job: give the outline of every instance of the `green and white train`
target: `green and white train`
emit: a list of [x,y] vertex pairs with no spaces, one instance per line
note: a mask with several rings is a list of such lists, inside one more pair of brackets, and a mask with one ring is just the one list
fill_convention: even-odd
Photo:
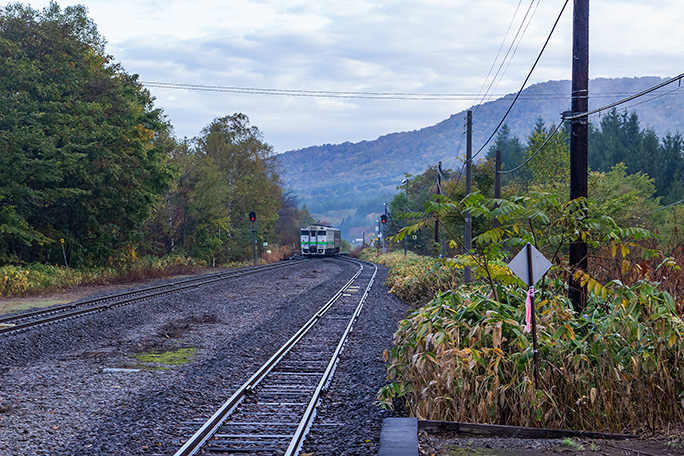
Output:
[[301,253],[305,256],[317,255],[324,256],[329,256],[339,253],[340,249],[340,242],[341,238],[339,229],[323,225],[313,225],[301,229]]

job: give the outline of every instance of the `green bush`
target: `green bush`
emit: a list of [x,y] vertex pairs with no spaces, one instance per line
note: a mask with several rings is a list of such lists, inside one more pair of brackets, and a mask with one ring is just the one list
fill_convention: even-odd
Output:
[[[473,271],[473,284],[437,293],[431,301],[401,322],[395,337],[395,346],[388,355],[390,383],[379,392],[379,402],[389,407],[397,397],[403,397],[412,413],[418,418],[619,432],[627,430],[663,431],[684,421],[684,329],[678,299],[665,291],[659,282],[680,271],[675,260],[658,249],[655,235],[637,226],[623,228],[591,202],[583,199],[566,202],[552,194],[537,192],[508,200],[492,200],[475,193],[457,203],[444,197],[426,205],[426,220],[399,232],[405,236],[429,224],[433,213],[442,218],[470,213],[485,226],[496,219],[499,225],[475,234],[469,253],[443,260],[443,265],[455,271],[467,266]],[[539,285],[542,292],[537,295],[539,382],[536,386],[531,335],[523,329],[526,290],[506,265],[527,242],[532,244],[550,259],[553,267]],[[591,259],[587,271],[569,265],[566,255],[568,245],[578,238],[587,242]],[[438,274],[410,274],[411,268],[397,263],[395,269],[410,290],[418,290]],[[571,303],[567,298],[569,276],[587,288],[587,303]],[[411,277],[425,277],[418,286]]]

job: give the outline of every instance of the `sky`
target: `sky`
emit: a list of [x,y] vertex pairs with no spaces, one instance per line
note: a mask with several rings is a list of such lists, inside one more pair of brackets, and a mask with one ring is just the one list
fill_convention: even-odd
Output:
[[[428,127],[480,102],[518,91],[523,83],[562,9],[565,0],[198,0],[60,0],[61,7],[82,3],[107,42],[106,51],[130,73],[139,75],[171,122],[179,139],[195,137],[217,117],[245,113],[277,153],[315,145],[372,140],[390,133]],[[684,72],[684,11],[679,0],[590,0],[590,78],[651,76],[672,77]],[[552,80],[570,79],[573,1],[569,1],[546,49],[527,85]],[[227,91],[192,90],[163,87],[151,83],[176,84],[238,88]],[[288,95],[248,93],[241,89],[280,90]],[[49,1],[24,0],[19,2],[41,10]],[[376,93],[396,94],[380,100]],[[312,96],[317,90],[330,96]],[[338,92],[354,92],[352,98]]]

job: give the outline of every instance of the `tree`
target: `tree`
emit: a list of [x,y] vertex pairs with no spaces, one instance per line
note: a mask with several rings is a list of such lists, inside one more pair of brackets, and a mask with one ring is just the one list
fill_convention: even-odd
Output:
[[659,191],[658,194],[663,197],[663,202],[667,204],[684,199],[684,139],[680,133],[675,134],[667,134],[663,139],[659,149],[658,172],[656,176]]
[[607,171],[613,166],[619,163],[625,163],[627,174],[643,173],[654,179],[656,194],[662,198],[663,203],[670,203],[681,199],[679,195],[684,195],[684,142],[680,134],[667,134],[661,142],[652,128],[640,129],[637,113],[619,113],[615,108],[601,118],[600,129],[590,127],[589,144],[589,163],[592,170]]
[[651,213],[658,208],[658,199],[654,198],[655,190],[654,180],[647,175],[642,173],[627,174],[627,168],[625,164],[621,163],[616,165],[607,172],[592,171],[589,175],[589,198],[598,214],[610,217],[620,226],[639,226],[644,227],[648,224],[647,215]]
[[[511,136],[510,128],[505,122],[497,133],[495,141],[490,147],[488,151],[487,157],[492,160],[496,160],[496,151],[500,149],[502,158],[502,170],[508,170],[516,168],[524,161],[526,149],[517,136]],[[511,174],[504,174],[502,184],[507,185],[513,179],[520,181],[529,181],[530,177],[529,172],[526,168],[522,168],[515,175]]]
[[569,187],[570,162],[569,143],[566,130],[560,129],[552,134],[556,128],[554,124],[547,129],[542,120],[538,119],[534,129],[528,140],[528,146],[525,156],[526,160],[536,154],[527,165],[530,171],[534,184],[548,189],[564,189]]
[[654,166],[653,159],[657,155],[658,139],[653,130],[641,130],[637,113],[620,113],[614,108],[601,118],[600,129],[591,128],[589,138],[589,166],[593,169],[599,171],[607,171],[618,163],[625,163],[628,173],[644,172],[653,177]]
[[[437,199],[437,167],[433,166],[427,169],[424,173],[417,176],[407,175],[409,188],[407,201],[405,184],[398,187],[399,193],[395,194],[388,208],[393,217],[392,233],[395,227],[398,231],[407,226],[417,223],[421,216],[420,214],[430,202]],[[480,192],[489,196],[493,196],[494,177],[494,163],[492,159],[478,161],[473,165],[472,170],[473,179],[472,192]],[[412,233],[408,239],[407,245],[410,250],[423,254],[430,255],[435,253],[434,236],[434,223],[432,222],[416,233]],[[462,200],[465,196],[465,178],[462,173],[458,173],[448,170],[443,170],[442,193],[453,200]],[[464,235],[465,226],[463,216],[456,214],[451,214],[440,219],[440,228],[446,237],[455,237],[461,240]],[[481,220],[476,220],[472,230],[476,233],[488,228],[481,224]]]
[[315,222],[304,205],[300,211],[297,199],[291,191],[284,191],[281,197],[281,206],[278,214],[278,218],[275,231],[277,235],[277,244],[286,247],[286,252],[291,252],[293,247],[297,250],[300,240],[300,229],[315,223]]
[[271,146],[264,142],[262,133],[255,126],[251,126],[246,115],[238,113],[231,116],[218,118],[202,130],[201,134],[190,143],[181,144],[173,150],[171,162],[179,171],[178,179],[159,207],[153,221],[148,225],[154,239],[149,240],[151,245],[162,246],[168,251],[181,249],[189,255],[209,261],[222,262],[247,259],[251,254],[252,235],[248,214],[253,210],[257,215],[258,232],[262,242],[276,243],[275,228],[281,206],[289,203],[288,197],[284,197]]
[[[437,174],[439,169],[435,166],[431,166],[422,174],[415,176],[405,174],[407,181],[397,187],[398,192],[387,207],[392,219],[388,221],[389,227],[385,231],[393,232],[416,222],[411,218],[410,213],[415,212],[422,212],[426,203],[437,193]],[[406,240],[407,246],[410,250],[424,254],[432,254],[434,249],[434,227],[429,227],[417,233]],[[450,175],[450,169],[443,172]]]
[[1,261],[27,261],[46,260],[61,255],[59,239],[65,239],[71,263],[104,261],[129,248],[143,237],[140,229],[152,208],[166,191],[173,176],[167,164],[165,137],[170,128],[161,111],[153,107],[153,97],[138,83],[136,75],[129,75],[104,52],[104,42],[83,6],[68,7],[63,11],[54,2],[41,12],[17,4],[9,5],[0,14],[0,160],[0,235]]

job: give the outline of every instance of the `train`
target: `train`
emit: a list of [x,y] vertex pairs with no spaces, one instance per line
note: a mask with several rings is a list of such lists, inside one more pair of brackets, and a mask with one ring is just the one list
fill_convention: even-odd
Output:
[[302,256],[330,256],[339,253],[341,241],[340,230],[332,226],[320,225],[312,225],[301,229],[301,236],[300,240],[301,252]]

